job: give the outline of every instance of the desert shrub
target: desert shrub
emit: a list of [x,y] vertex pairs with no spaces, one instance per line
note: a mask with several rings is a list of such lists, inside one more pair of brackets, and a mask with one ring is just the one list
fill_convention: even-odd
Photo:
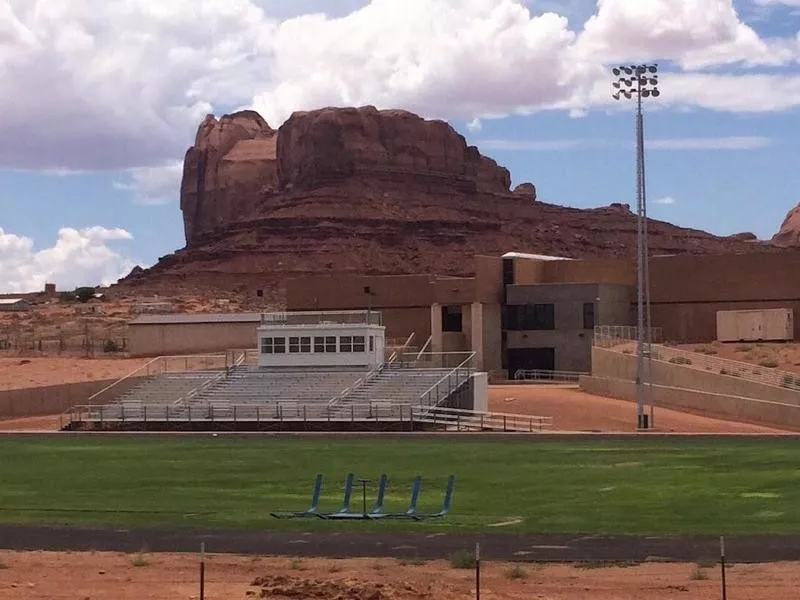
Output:
[[690,580],[708,580],[708,575],[705,570],[703,570],[699,565],[694,567],[689,576]]
[[766,368],[777,368],[779,363],[776,360],[772,359],[765,359],[760,362],[759,365]]
[[748,352],[752,350],[753,346],[752,345],[742,344],[743,345],[739,345],[736,347],[736,351],[741,352]]
[[505,575],[507,579],[525,579],[529,576],[527,572],[521,565],[516,565],[506,571]]
[[131,561],[131,565],[135,567],[145,567],[150,565],[150,562],[145,555],[140,551]]
[[465,550],[458,550],[450,555],[449,559],[449,563],[452,568],[459,569],[470,569],[474,567],[476,560],[474,555],[472,552]]
[[693,350],[697,353],[709,355],[715,355],[717,354],[717,350],[715,348],[707,346],[699,346]]
[[103,351],[107,353],[114,353],[120,351],[117,344],[114,340],[106,340],[103,346]]
[[74,295],[80,302],[85,303],[94,296],[95,292],[94,288],[90,287],[80,287],[75,289]]
[[684,365],[688,365],[692,364],[692,363],[691,359],[681,356],[676,356],[669,359],[669,362],[675,364]]

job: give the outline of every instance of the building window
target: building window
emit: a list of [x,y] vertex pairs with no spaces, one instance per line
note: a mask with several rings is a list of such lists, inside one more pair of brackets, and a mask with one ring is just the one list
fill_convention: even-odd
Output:
[[446,305],[441,307],[442,313],[442,332],[462,332],[462,307],[459,305]]
[[336,336],[325,336],[325,352],[330,353],[336,353],[337,349]]
[[260,349],[262,354],[282,354],[286,352],[285,338],[281,337],[266,337],[261,339],[261,347]]
[[372,352],[374,351],[374,336],[369,336],[369,351]]
[[583,328],[593,330],[595,326],[595,304],[592,302],[588,302],[583,304]]
[[514,260],[511,258],[504,258],[502,262],[503,276],[503,285],[511,285],[515,283],[514,279]]
[[555,305],[551,303],[547,304],[509,305],[505,307],[505,318],[504,329],[512,331],[541,330],[555,330]]
[[365,352],[365,336],[353,336],[353,352],[361,353]]
[[341,336],[339,342],[340,352],[353,352],[353,336]]
[[325,338],[320,336],[318,337],[314,337],[314,353],[325,353]]
[[289,337],[289,353],[300,353],[300,337]]
[[300,353],[311,353],[311,336],[304,336],[300,338]]

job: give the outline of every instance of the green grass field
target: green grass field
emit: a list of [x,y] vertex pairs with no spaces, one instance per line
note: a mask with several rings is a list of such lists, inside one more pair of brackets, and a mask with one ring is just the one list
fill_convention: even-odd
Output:
[[[377,440],[234,438],[198,438],[17,438],[0,440],[0,523],[253,528],[461,531],[628,533],[800,533],[800,444],[791,440],[701,440],[688,438],[615,441],[565,441]],[[412,476],[423,474],[421,509],[439,510],[446,475],[457,474],[453,511],[445,520],[430,522],[335,523],[318,520],[275,521],[268,516],[270,510],[307,508],[313,477],[319,471],[327,477],[322,506],[333,510],[340,506],[344,475],[350,470],[375,482],[382,471],[391,476],[386,508],[400,511],[407,505]],[[496,527],[486,526],[520,519],[518,523]]]

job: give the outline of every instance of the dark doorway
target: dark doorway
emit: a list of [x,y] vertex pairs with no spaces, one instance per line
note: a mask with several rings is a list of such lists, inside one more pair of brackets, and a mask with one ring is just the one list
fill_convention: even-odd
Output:
[[518,370],[538,370],[551,371],[555,370],[555,348],[525,348],[521,349],[508,349],[507,354],[508,374],[512,379]]

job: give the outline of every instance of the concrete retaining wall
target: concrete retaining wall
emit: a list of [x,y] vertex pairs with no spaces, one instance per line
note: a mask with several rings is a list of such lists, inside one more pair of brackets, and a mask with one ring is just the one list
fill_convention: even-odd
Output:
[[[118,380],[110,379],[48,386],[16,389],[0,391],[0,418],[13,418],[59,414],[75,405],[87,403],[88,398]],[[102,394],[94,403],[100,404],[110,401],[110,394]],[[117,394],[124,390],[120,387],[115,387],[112,393]],[[130,384],[135,384],[132,377]]]
[[[750,398],[712,393],[697,390],[683,389],[653,384],[652,395],[656,411],[660,407],[730,420],[780,427],[786,429],[800,430],[800,406]],[[635,402],[635,383],[631,381],[592,376],[580,377],[580,388],[588,393]],[[659,420],[656,413],[656,425]]]
[[[687,390],[696,390],[726,396],[742,397],[800,406],[800,392],[747,380],[742,378],[705,371],[696,368],[654,360],[652,364],[652,382],[659,385]],[[635,381],[636,355],[626,354],[604,348],[594,347],[592,351],[592,376],[617,380]]]

